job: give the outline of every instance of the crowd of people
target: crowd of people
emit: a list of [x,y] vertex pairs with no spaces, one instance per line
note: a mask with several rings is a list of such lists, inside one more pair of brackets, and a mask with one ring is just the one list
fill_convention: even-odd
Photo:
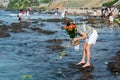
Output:
[[[79,12],[83,13],[85,16],[91,16],[95,17],[100,16],[102,20],[103,19],[107,18],[107,22],[108,20],[109,24],[113,24],[114,22],[114,18],[115,20],[116,16],[120,17],[120,10],[116,9],[118,8],[112,7],[102,7],[100,11],[100,9],[95,9],[91,10],[93,9],[89,10],[91,9],[86,9],[81,11],[74,9],[70,10],[68,9],[64,9],[61,13],[60,11],[61,15],[61,18],[64,19],[67,15],[68,14],[77,15],[81,14]],[[55,17],[58,18],[56,17],[60,16],[58,7],[55,11]],[[119,19],[118,23],[119,25],[119,21],[120,21]],[[73,12],[70,12],[71,11]]]

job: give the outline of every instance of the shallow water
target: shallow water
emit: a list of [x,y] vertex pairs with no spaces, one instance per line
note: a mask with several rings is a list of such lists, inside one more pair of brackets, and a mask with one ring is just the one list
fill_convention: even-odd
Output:
[[[4,38],[0,38],[0,80],[81,80],[82,76],[88,76],[82,72],[78,72],[77,69],[70,68],[70,64],[76,64],[81,58],[82,49],[82,45],[83,41],[80,42],[80,49],[79,51],[75,51],[72,45],[70,49],[64,50],[66,51],[68,56],[64,56],[61,60],[59,55],[62,50],[57,50],[53,51],[45,46],[53,46],[57,44],[55,43],[48,43],[45,41],[55,39],[61,39],[62,43],[58,45],[65,46],[67,43],[67,41],[63,39],[69,39],[68,35],[66,34],[64,30],[61,30],[62,23],[58,23],[40,22],[36,24],[36,26],[44,30],[57,31],[55,34],[49,35],[44,34],[34,31],[28,28],[25,28],[25,32],[15,33],[10,32],[11,36],[12,37]],[[91,72],[87,74],[94,77],[89,79],[91,80],[120,80],[120,75],[115,75],[111,73],[107,70],[107,62],[109,62],[110,58],[115,55],[116,52],[120,50],[120,42],[119,44],[120,38],[120,28],[118,27],[105,27],[107,28],[103,28],[97,29],[97,30],[99,34],[99,37],[96,44],[92,47],[91,54],[91,62],[94,66],[96,68]],[[0,15],[0,20],[2,20],[6,23],[11,23],[15,21],[16,21],[16,17],[11,18],[11,16],[5,16],[12,13],[10,12],[2,11],[4,12],[0,12],[0,14],[4,14],[5,15]],[[51,16],[43,14],[34,13],[32,16],[32,19],[43,18],[52,18]],[[43,26],[39,26],[40,23],[44,23],[45,24],[44,28]],[[24,78],[24,76],[28,76],[26,75],[32,76],[29,78]],[[31,23],[30,27],[34,27]]]

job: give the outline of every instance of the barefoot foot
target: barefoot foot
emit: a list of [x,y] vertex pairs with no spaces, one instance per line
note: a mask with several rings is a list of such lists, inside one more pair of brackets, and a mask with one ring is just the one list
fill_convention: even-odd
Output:
[[85,64],[81,67],[84,68],[90,66],[90,64],[86,64],[88,63]]
[[86,63],[83,61],[79,62],[75,65],[84,65]]

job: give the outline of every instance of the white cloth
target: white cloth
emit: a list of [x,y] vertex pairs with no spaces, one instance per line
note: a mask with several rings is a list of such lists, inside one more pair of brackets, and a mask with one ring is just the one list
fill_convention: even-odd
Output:
[[30,16],[29,11],[27,11],[26,16]]
[[93,30],[93,33],[89,35],[87,39],[86,40],[87,43],[90,44],[95,44],[98,37],[97,31],[95,30]]
[[64,18],[65,16],[65,12],[62,12],[61,17]]
[[18,15],[18,16],[22,18],[27,14],[24,14],[20,12]]
[[74,45],[74,49],[78,51],[79,51],[80,47],[79,44],[75,46]]
[[21,13],[19,13],[18,16],[21,17],[24,15]]

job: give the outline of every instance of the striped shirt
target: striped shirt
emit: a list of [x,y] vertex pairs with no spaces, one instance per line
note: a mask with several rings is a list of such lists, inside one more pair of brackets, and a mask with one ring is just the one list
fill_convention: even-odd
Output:
[[82,26],[78,25],[76,28],[78,33],[82,34],[80,33],[83,32],[87,34],[89,37],[90,33],[91,35],[94,29],[93,28],[89,26],[83,25]]

